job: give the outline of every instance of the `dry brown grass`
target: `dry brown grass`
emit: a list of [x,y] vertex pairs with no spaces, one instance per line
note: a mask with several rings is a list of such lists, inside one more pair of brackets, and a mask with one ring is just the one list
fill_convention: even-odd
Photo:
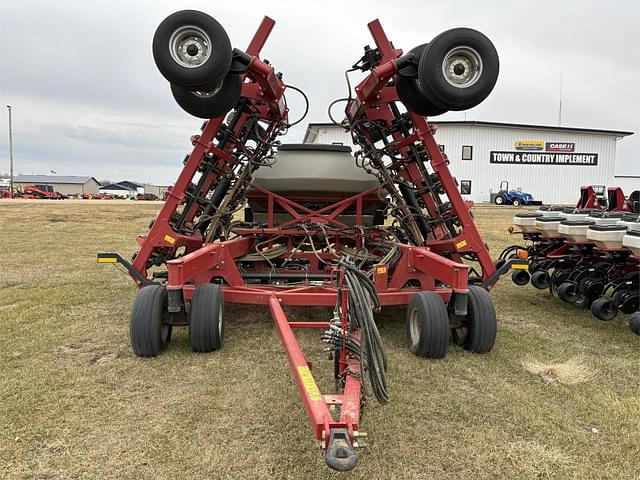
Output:
[[574,385],[594,380],[596,373],[586,362],[583,358],[577,357],[563,362],[549,363],[544,363],[531,358],[524,359],[522,362],[524,369],[533,374],[540,377],[543,382],[548,384],[555,383],[559,383],[569,385]]
[[[626,326],[625,318],[603,323],[537,290],[515,287],[506,279],[492,293],[498,313],[499,329],[496,347],[489,355],[477,356],[451,345],[446,359],[432,362],[411,355],[403,345],[403,308],[387,309],[377,318],[390,359],[391,403],[383,408],[370,401],[363,422],[369,447],[361,451],[359,468],[342,476],[326,469],[312,436],[270,316],[264,307],[226,306],[227,328],[224,349],[211,355],[193,355],[184,329],[177,330],[168,351],[157,359],[138,359],[129,352],[128,312],[136,290],[126,274],[95,263],[95,252],[113,250],[129,255],[135,249],[134,235],[144,232],[160,206],[146,203],[77,202],[0,203],[0,324],[2,328],[0,348],[0,479],[246,479],[289,478],[427,479],[639,478],[640,341]],[[597,375],[592,381],[550,388],[522,368],[522,359],[581,358]],[[494,255],[511,241],[505,233],[514,209],[478,208],[475,214]],[[298,335],[323,389],[331,385],[330,366],[316,332],[304,331]],[[292,310],[296,318],[327,318],[327,309]]]

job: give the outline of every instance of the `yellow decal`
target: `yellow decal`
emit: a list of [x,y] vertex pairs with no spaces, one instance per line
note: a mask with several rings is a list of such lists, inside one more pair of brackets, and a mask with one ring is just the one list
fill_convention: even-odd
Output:
[[517,269],[526,270],[528,269],[528,264],[514,264],[510,267],[513,269]]
[[463,240],[455,244],[456,249],[460,249],[468,245],[466,240]]
[[117,263],[117,258],[113,257],[98,257],[97,260],[98,263]]
[[517,140],[514,145],[517,150],[543,150],[546,144],[542,141],[530,140]]
[[176,241],[177,240],[173,237],[169,235],[165,235],[164,240],[168,243],[172,245],[175,245]]
[[321,399],[321,395],[310,370],[307,366],[298,366],[298,372],[303,384],[304,388],[308,395],[310,399],[315,401]]
[[385,266],[378,266],[376,269],[376,274],[378,275],[382,275],[386,273],[387,273],[387,267]]

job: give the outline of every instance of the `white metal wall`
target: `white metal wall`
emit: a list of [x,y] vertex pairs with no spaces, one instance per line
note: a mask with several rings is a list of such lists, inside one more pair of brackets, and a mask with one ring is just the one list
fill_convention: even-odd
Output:
[[[600,184],[609,186],[614,185],[614,172],[616,149],[616,137],[612,135],[587,132],[559,131],[555,130],[478,125],[441,124],[438,128],[436,138],[439,144],[444,145],[445,151],[450,161],[450,168],[453,174],[459,180],[472,180],[471,194],[464,197],[477,202],[487,202],[491,192],[497,192],[501,181],[506,180],[511,188],[521,187],[523,191],[532,193],[536,199],[548,203],[572,204],[578,200],[580,185]],[[574,165],[507,165],[491,164],[489,160],[491,151],[516,151],[514,143],[521,140],[533,140],[546,142],[575,143],[575,153],[598,153],[598,166]],[[307,141],[314,143],[341,143],[352,145],[350,135],[339,127],[327,126],[316,126]],[[473,147],[473,159],[469,161],[461,161],[462,145],[469,145]]]

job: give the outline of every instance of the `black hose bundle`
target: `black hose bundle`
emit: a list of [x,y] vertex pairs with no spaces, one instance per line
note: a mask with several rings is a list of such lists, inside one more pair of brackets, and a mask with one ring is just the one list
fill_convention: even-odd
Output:
[[358,269],[355,264],[346,257],[342,257],[337,264],[345,269],[345,283],[348,290],[349,308],[352,329],[360,328],[360,355],[361,375],[367,372],[371,389],[378,402],[382,404],[388,403],[389,399],[386,377],[388,361],[374,317],[373,312],[380,308],[380,303],[373,283],[368,276]]

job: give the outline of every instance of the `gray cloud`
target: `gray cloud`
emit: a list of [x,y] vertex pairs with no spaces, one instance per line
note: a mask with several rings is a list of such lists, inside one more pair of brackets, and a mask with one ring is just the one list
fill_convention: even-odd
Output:
[[[341,2],[225,2],[193,1],[187,6],[181,1],[85,2],[62,0],[54,2],[0,2],[0,101],[14,105],[16,170],[43,173],[53,169],[61,173],[130,178],[165,183],[172,182],[180,169],[182,157],[189,148],[189,136],[197,132],[201,122],[181,111],[172,99],[168,85],[154,67],[150,45],[155,28],[166,15],[182,8],[197,8],[212,14],[225,26],[234,45],[245,48],[264,13],[278,22],[262,54],[284,73],[286,81],[304,89],[312,100],[308,121],[327,121],[326,109],[331,100],[346,94],[343,71],[359,58],[363,46],[372,42],[365,24],[377,16],[396,45],[407,49],[429,40],[444,29],[464,25],[480,29],[493,40],[501,56],[501,79],[489,99],[466,114],[467,119],[530,123],[557,124],[561,71],[563,79],[563,125],[640,131],[640,52],[636,36],[640,7],[633,1],[520,1],[397,2],[369,1]],[[619,142],[617,173],[640,174],[640,137],[635,135]],[[6,134],[0,135],[0,171],[8,170]],[[297,117],[303,105],[294,93],[288,95],[293,118]],[[306,127],[293,128],[284,141],[300,141]],[[6,114],[0,116],[0,131],[7,132]],[[465,113],[448,113],[443,118],[462,119]]]

